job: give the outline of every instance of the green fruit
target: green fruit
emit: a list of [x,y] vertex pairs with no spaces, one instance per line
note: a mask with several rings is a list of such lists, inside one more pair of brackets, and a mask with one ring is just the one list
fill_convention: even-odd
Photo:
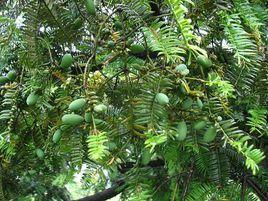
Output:
[[107,46],[110,48],[114,48],[115,44],[113,41],[108,41]]
[[131,46],[134,41],[133,39],[128,39],[126,42],[126,46],[129,47]]
[[193,102],[192,98],[187,98],[182,104],[182,109],[186,110],[190,108],[192,106]]
[[75,126],[79,125],[83,123],[84,119],[82,116],[75,114],[67,114],[62,117],[62,121],[63,123],[68,125]]
[[184,69],[186,70],[183,70],[180,74],[184,76],[188,75],[189,73],[189,69]]
[[214,140],[217,134],[217,131],[215,127],[213,126],[209,128],[208,128],[205,133],[203,137],[203,141],[207,142],[208,143]]
[[73,61],[73,58],[71,54],[65,54],[62,59],[60,66],[63,68],[68,68],[72,65]]
[[121,30],[122,28],[122,23],[119,21],[115,21],[114,26],[117,30]]
[[206,68],[208,68],[212,66],[212,63],[210,59],[205,56],[201,55],[199,55],[196,59],[198,64]]
[[199,97],[197,99],[197,105],[201,110],[203,108],[203,104]]
[[169,102],[169,98],[163,93],[160,93],[156,94],[155,98],[156,102],[160,104],[161,105],[167,105]]
[[86,8],[89,15],[94,15],[92,16],[96,15],[96,10],[95,5],[93,0],[86,0],[85,4],[86,2]]
[[200,130],[204,128],[205,128],[206,124],[206,121],[201,120],[201,121],[196,122],[193,127],[194,127],[195,130]]
[[69,108],[70,110],[74,111],[82,109],[85,105],[86,104],[86,100],[83,98],[75,100],[74,101],[70,103]]
[[185,121],[182,121],[178,123],[178,125],[176,137],[179,141],[182,141],[186,138],[187,134],[187,126]]
[[40,97],[36,94],[34,93],[36,92],[33,92],[27,97],[26,102],[28,106],[32,106],[36,104],[39,98]]
[[0,79],[0,85],[2,85],[6,84],[9,80],[7,77],[3,76],[1,76]]
[[182,94],[186,94],[187,92],[183,84],[181,84],[180,83],[179,90]]
[[152,155],[149,151],[148,149],[144,149],[141,154],[141,162],[143,166],[144,164],[144,166],[149,164],[149,163],[151,159]]
[[103,104],[99,104],[94,107],[94,111],[98,113],[102,113],[106,111],[107,110],[107,106]]
[[38,158],[43,159],[45,155],[44,154],[43,150],[38,148],[37,150],[36,148],[36,153],[38,157]]
[[54,143],[58,143],[59,142],[61,138],[62,132],[60,129],[57,129],[53,136],[52,142],[53,140]]
[[183,71],[187,69],[187,66],[184,64],[179,64],[175,69],[175,70],[177,73],[181,73]]
[[140,44],[134,44],[132,45],[131,45],[130,49],[133,54],[139,54],[144,52],[145,50],[144,46]]
[[90,123],[92,119],[91,113],[90,112],[86,112],[84,117],[85,119],[85,121],[86,123]]
[[15,80],[17,75],[15,71],[9,71],[6,77],[11,81],[14,81]]

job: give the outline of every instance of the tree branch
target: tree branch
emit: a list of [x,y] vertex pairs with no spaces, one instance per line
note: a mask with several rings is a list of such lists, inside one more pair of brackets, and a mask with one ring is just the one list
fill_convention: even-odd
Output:
[[114,197],[122,192],[126,187],[127,186],[123,186],[125,183],[123,179],[119,180],[118,180],[114,186],[110,188],[104,190],[104,191],[96,193],[96,194],[89,196],[76,200],[77,201],[104,201],[113,197]]

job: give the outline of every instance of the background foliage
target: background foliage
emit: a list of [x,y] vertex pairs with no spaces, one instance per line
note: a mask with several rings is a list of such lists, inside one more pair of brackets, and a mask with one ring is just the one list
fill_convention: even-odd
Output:
[[[96,11],[95,15],[87,11],[84,0],[12,0],[0,2],[0,71],[2,76],[6,76],[9,71],[16,71],[16,78],[0,85],[0,150],[1,170],[0,200],[21,200],[30,195],[37,200],[70,200],[66,185],[84,167],[82,182],[86,190],[98,192],[112,185],[122,178],[125,182],[122,189],[121,200],[132,200],[264,200],[268,189],[268,164],[265,157],[268,153],[268,128],[267,124],[268,104],[267,26],[268,22],[267,2],[263,0],[192,0],[160,0],[156,1],[142,0],[98,0],[94,2]],[[70,102],[83,97],[87,101],[84,108],[74,112],[86,118],[79,126],[65,126],[62,121],[63,115],[72,113],[69,108]],[[74,60],[70,68],[62,68],[61,59],[66,53],[70,53]],[[29,106],[26,100],[31,92],[38,96],[37,103]],[[155,100],[158,93],[164,93],[168,98],[168,105]],[[61,129],[62,136],[58,143],[52,141],[56,129]],[[200,65],[200,55],[210,60],[214,65]],[[178,71],[178,64],[186,64],[188,71]],[[36,154],[37,148],[44,152],[44,159]],[[141,45],[145,48],[138,52],[132,45]],[[104,109],[99,112],[95,105],[104,104]]]

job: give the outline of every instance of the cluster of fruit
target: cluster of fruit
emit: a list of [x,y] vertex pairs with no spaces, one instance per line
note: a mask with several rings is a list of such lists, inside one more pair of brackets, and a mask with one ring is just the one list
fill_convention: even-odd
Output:
[[17,77],[17,73],[13,70],[11,71],[9,71],[6,76],[1,76],[0,79],[0,85],[4,85],[9,82],[15,81],[16,77]]
[[[75,114],[75,112],[80,111],[85,108],[86,104],[86,99],[82,98],[74,100],[70,103],[68,108],[71,112],[71,113],[63,115],[62,119],[62,126],[55,131],[53,135],[52,140],[54,143],[58,143],[60,140],[62,136],[62,132],[67,128],[68,128],[81,125],[83,122],[90,123],[91,119],[91,114],[90,112],[86,112],[84,116],[84,117],[78,114]],[[95,105],[93,109],[95,113],[105,113],[107,110],[107,106],[104,104],[100,103],[100,104]],[[38,97],[35,93],[34,97],[31,93],[27,99],[27,104],[35,102],[36,104],[36,99],[38,99]],[[42,149],[38,148],[37,150],[36,148],[36,153],[39,158],[42,159],[44,158],[44,153]]]

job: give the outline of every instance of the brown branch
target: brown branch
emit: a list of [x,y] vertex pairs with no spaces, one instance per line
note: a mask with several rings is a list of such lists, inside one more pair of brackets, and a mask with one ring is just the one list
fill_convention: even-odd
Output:
[[194,161],[192,161],[188,176],[186,179],[185,185],[183,191],[182,196],[182,200],[185,200],[186,195],[188,190],[188,186],[189,184],[194,171]]
[[126,186],[124,186],[125,183],[123,179],[119,180],[118,180],[115,185],[110,188],[104,190],[104,191],[96,193],[96,194],[89,196],[76,200],[77,201],[104,201],[113,197],[114,197],[119,194],[124,190],[125,190]]

